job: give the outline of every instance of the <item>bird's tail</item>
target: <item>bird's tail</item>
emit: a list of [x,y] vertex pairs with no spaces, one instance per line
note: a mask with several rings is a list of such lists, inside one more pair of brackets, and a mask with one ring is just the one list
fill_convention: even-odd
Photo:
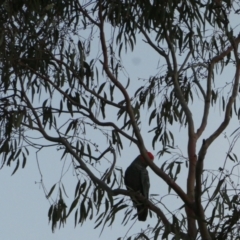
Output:
[[145,205],[144,207],[144,204],[139,204],[135,207],[137,207],[138,220],[141,221],[146,221],[148,213],[148,209]]

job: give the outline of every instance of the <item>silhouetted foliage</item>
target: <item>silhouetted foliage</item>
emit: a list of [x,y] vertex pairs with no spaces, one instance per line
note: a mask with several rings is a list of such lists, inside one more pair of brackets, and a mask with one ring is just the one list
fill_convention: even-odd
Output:
[[[204,168],[205,157],[210,146],[225,130],[231,120],[239,116],[238,101],[240,64],[238,50],[240,36],[235,27],[234,19],[239,17],[240,9],[238,1],[194,1],[190,0],[154,1],[103,0],[97,1],[60,0],[56,1],[34,0],[23,1],[15,0],[5,0],[0,6],[0,140],[1,168],[12,166],[14,175],[20,167],[25,168],[31,151],[37,153],[49,148],[59,152],[62,159],[71,164],[76,180],[75,194],[72,198],[70,205],[66,203],[67,192],[61,179],[47,191],[41,182],[47,198],[52,203],[47,215],[54,231],[57,226],[63,226],[69,217],[74,217],[76,225],[92,220],[95,228],[113,225],[117,213],[124,212],[122,224],[127,225],[136,217],[129,200],[132,193],[123,188],[123,170],[116,165],[116,153],[120,157],[124,149],[124,143],[135,145],[145,159],[155,174],[164,181],[168,188],[167,194],[174,193],[181,199],[181,203],[166,210],[158,197],[154,196],[147,202],[150,212],[156,223],[130,239],[239,239],[239,190],[234,173],[240,163],[233,149],[239,134],[239,128],[235,132],[223,165],[210,171]],[[155,73],[149,73],[149,79],[140,79],[137,83],[125,72],[123,56],[137,47],[143,41],[148,49],[158,55],[161,60]],[[150,161],[146,151],[146,133],[152,138],[152,146],[157,152],[158,157],[171,156],[159,167]],[[185,138],[187,139],[186,149],[181,150],[177,149],[172,126],[177,126],[187,131]],[[206,133],[210,112],[219,104],[221,121],[210,133]],[[185,179],[187,186],[186,192],[176,181],[185,166],[187,173]],[[219,75],[228,67],[230,77],[219,88]],[[146,114],[148,118],[148,133],[141,130]],[[201,146],[197,144],[203,133],[205,138]],[[199,110],[197,116],[194,107],[197,102]],[[57,191],[56,198],[51,197]],[[230,160],[230,167],[225,163]]]

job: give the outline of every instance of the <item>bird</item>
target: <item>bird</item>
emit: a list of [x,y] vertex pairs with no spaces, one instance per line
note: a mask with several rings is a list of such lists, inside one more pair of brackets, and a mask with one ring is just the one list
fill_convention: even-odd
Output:
[[[148,164],[142,155],[138,155],[135,159],[126,170],[125,173],[124,180],[127,190],[137,192],[147,199],[148,199],[149,195],[149,191],[150,185],[149,177],[147,169]],[[148,213],[148,207],[147,207],[146,203],[137,200],[137,196],[135,195],[136,196],[131,196],[131,198],[133,202],[133,204],[137,209],[138,220],[141,221],[146,221]],[[154,156],[151,152],[147,152],[147,153],[149,157],[152,161],[154,160]]]

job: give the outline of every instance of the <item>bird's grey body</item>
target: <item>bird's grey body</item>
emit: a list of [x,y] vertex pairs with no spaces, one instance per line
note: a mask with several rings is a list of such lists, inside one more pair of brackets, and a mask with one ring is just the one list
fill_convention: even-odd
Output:
[[[138,192],[139,193],[147,199],[148,199],[149,195],[149,191],[150,185],[148,172],[146,168],[148,166],[144,158],[140,155],[131,163],[131,165],[126,169],[125,174],[125,179],[124,177],[126,188],[130,191]],[[139,201],[136,196],[132,197],[131,198],[136,208],[137,208],[138,220],[141,221],[145,221],[147,217],[148,213],[148,208],[146,202],[142,201]],[[153,156],[151,153],[150,157],[153,161]]]

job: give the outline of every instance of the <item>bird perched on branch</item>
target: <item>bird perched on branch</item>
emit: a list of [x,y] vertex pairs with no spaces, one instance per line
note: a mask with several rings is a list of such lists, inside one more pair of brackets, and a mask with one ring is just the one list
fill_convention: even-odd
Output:
[[[149,196],[149,191],[150,185],[148,172],[146,168],[147,168],[148,164],[144,158],[143,156],[139,155],[131,164],[126,170],[125,173],[124,181],[126,186],[128,190],[140,193],[143,197],[144,196],[147,200]],[[135,207],[137,208],[138,220],[141,221],[145,221],[147,217],[148,213],[148,209],[147,205],[143,201],[139,201],[136,196],[132,196],[131,198]],[[153,162],[154,158],[154,157],[152,153],[148,152],[147,153],[149,157]]]

